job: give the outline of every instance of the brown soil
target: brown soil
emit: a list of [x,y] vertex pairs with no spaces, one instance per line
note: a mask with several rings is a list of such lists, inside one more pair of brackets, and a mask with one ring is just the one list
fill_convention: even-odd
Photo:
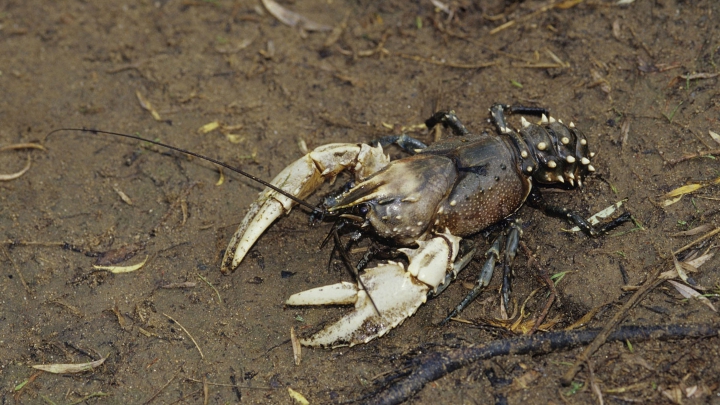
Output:
[[[299,140],[311,148],[327,143],[367,141],[406,126],[418,124],[438,109],[453,109],[473,132],[489,130],[487,108],[497,102],[544,106],[566,122],[574,121],[589,137],[598,170],[581,192],[545,193],[551,202],[591,214],[621,199],[645,229],[633,232],[631,223],[599,240],[560,231],[568,225],[527,207],[520,210],[526,242],[550,274],[568,272],[558,285],[561,302],[548,314],[562,329],[598,305],[611,303],[589,323],[599,327],[627,300],[621,268],[628,274],[627,284],[638,285],[657,266],[671,269],[670,252],[695,239],[670,235],[704,224],[718,227],[718,186],[708,187],[664,209],[655,204],[663,193],[687,183],[720,177],[718,159],[701,157],[670,166],[665,161],[719,146],[707,133],[720,131],[719,77],[677,79],[681,75],[720,71],[720,3],[714,0],[638,0],[626,6],[612,1],[557,2],[564,7],[548,8],[540,1],[452,1],[453,18],[426,1],[287,1],[282,5],[320,23],[336,27],[347,14],[347,26],[335,43],[324,48],[329,32],[302,32],[281,23],[262,9],[261,3],[223,0],[150,2],[5,0],[0,7],[0,146],[41,140],[48,150],[0,152],[0,173],[17,172],[31,155],[33,167],[19,179],[0,183],[0,403],[71,403],[101,392],[86,403],[203,403],[203,378],[209,385],[209,403],[291,403],[288,386],[315,403],[341,403],[371,392],[373,378],[402,366],[404,356],[418,347],[467,345],[506,336],[459,323],[434,326],[462,297],[482,263],[480,254],[458,282],[385,337],[362,346],[335,350],[305,349],[301,366],[294,366],[289,328],[305,333],[344,309],[284,308],[284,299],[295,292],[349,278],[343,270],[326,270],[330,249],[317,250],[330,225],[309,228],[305,211],[297,210],[271,227],[236,273],[224,277],[218,270],[223,249],[260,188],[243,177],[226,172],[221,186],[214,165],[130,140],[66,131],[44,139],[54,128],[88,127],[142,135],[211,156],[268,179],[300,155]],[[683,389],[682,403],[720,403],[719,338],[607,345],[593,357],[594,378],[608,403],[668,403],[663,391]],[[473,364],[430,384],[410,401],[414,403],[489,403],[504,395],[510,403],[588,403],[597,401],[584,370],[575,380],[585,385],[574,393],[557,382],[580,349],[539,356],[510,356]],[[626,324],[718,323],[718,315],[697,301],[686,301],[666,282],[629,313]],[[539,288],[526,310],[535,317],[545,303],[546,289],[522,253],[515,261],[514,297],[520,302]],[[15,387],[35,374],[31,364],[84,363],[106,356],[108,361],[94,371],[69,376],[41,374],[16,392]],[[488,291],[461,315],[467,319],[498,316],[497,275]],[[107,252],[123,266],[150,259],[138,272],[116,275],[94,270],[92,252]],[[698,283],[718,292],[720,258],[715,257],[693,276]],[[539,372],[526,386],[493,387],[483,373],[487,368],[508,380]],[[150,101],[162,119],[158,122],[139,104],[137,92]],[[202,133],[197,129],[215,120],[235,129]],[[186,333],[162,314],[175,318],[196,339],[204,359]],[[162,289],[169,283],[195,282],[193,289]],[[496,33],[491,32],[510,20],[516,23]],[[426,131],[412,134],[429,141]],[[482,251],[488,242],[475,237]],[[693,398],[683,394],[697,386]]]

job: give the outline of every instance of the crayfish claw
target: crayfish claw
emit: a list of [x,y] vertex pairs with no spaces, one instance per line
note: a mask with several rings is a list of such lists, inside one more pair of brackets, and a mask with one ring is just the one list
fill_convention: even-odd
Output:
[[297,203],[291,196],[301,200],[313,193],[326,180],[334,179],[341,171],[348,170],[354,172],[356,178],[361,179],[380,170],[389,163],[389,158],[383,154],[382,148],[361,144],[329,144],[317,148],[288,166],[269,183],[285,192],[283,194],[266,187],[253,204],[230,241],[221,264],[221,271],[226,274],[232,272],[240,263],[253,245],[266,229],[280,216],[288,213]]
[[333,324],[311,336],[300,340],[302,345],[317,347],[332,347],[351,346],[369,341],[386,333],[412,315],[426,301],[429,287],[416,279],[399,263],[391,262],[367,270],[360,277],[367,290],[363,290],[353,284],[345,282],[309,290],[293,295],[285,303],[289,305],[317,305],[354,303],[356,308]]
[[351,346],[367,342],[383,335],[415,313],[420,306],[425,303],[429,292],[438,288],[449,272],[454,272],[453,265],[459,249],[460,238],[446,232],[426,241],[416,241],[418,249],[400,249],[410,259],[407,268],[401,263],[390,261],[367,270],[359,276],[359,282],[355,284],[345,282],[312,289],[291,296],[285,303],[289,305],[355,304],[355,308],[338,321],[313,335],[300,341],[304,346],[329,347]]
[[319,305],[341,305],[356,304],[357,298],[358,288],[356,284],[348,282],[339,283],[315,288],[294,294],[286,300],[286,305],[296,306]]

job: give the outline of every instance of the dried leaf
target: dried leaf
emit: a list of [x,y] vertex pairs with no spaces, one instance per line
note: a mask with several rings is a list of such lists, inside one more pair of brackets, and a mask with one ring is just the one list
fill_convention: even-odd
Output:
[[162,121],[162,120],[159,114],[154,108],[150,102],[141,94],[139,90],[136,90],[136,97],[137,97],[142,108],[150,112],[153,117],[156,121]]
[[0,174],[0,181],[8,181],[16,179],[22,176],[23,175],[30,169],[31,165],[31,159],[29,155],[27,161],[27,162],[25,167],[20,171],[15,173],[9,174]]
[[145,260],[141,263],[135,265],[129,266],[101,266],[93,265],[93,268],[97,270],[103,270],[108,271],[115,274],[126,273],[132,272],[138,270],[144,266],[150,256],[146,256]]
[[573,7],[583,2],[585,0],[566,0],[562,2],[555,5],[554,7],[560,9],[568,9]]
[[607,302],[593,308],[584,315],[579,319],[569,326],[563,329],[567,331],[573,330],[586,325],[595,317],[600,310],[608,304]]
[[703,296],[699,292],[692,288],[688,286],[678,282],[671,280],[666,280],[674,286],[683,297],[690,299],[697,299],[702,303],[706,305],[715,312],[717,311],[713,304],[709,300],[708,298]]
[[694,74],[684,75],[680,75],[679,77],[686,80],[708,79],[712,78],[717,77],[720,73],[696,73]]
[[122,200],[122,201],[131,206],[133,206],[133,203],[131,199],[121,190],[119,188],[117,184],[112,185],[114,191],[119,195]]
[[704,255],[689,261],[685,262],[685,264],[689,265],[695,268],[696,269],[703,265],[704,264],[710,259],[714,256],[714,253],[708,253]]
[[661,390],[662,394],[672,402],[679,405],[682,405],[682,398],[683,396],[682,391],[679,387],[675,387],[668,390]]
[[663,197],[667,199],[663,202],[663,206],[668,206],[673,204],[680,200],[683,195],[688,194],[703,188],[709,185],[716,184],[720,184],[720,177],[713,180],[701,183],[695,183],[682,186],[671,191],[664,195]]
[[704,185],[695,183],[693,184],[689,184],[675,189],[671,191],[664,195],[665,198],[671,198],[694,192],[704,187]]
[[720,134],[718,134],[712,131],[709,131],[709,135],[719,144],[720,144]]
[[86,363],[76,364],[57,364],[37,365],[33,365],[32,368],[56,374],[66,374],[79,373],[90,370],[103,364],[107,357],[95,361]]
[[447,14],[451,14],[452,12],[452,10],[445,4],[437,0],[431,0],[432,4],[438,9],[446,13]]
[[231,134],[227,133],[229,134],[225,134],[226,137],[229,142],[235,144],[239,144],[245,141],[245,137],[240,135],[235,134]]
[[257,36],[257,34],[254,38],[245,39],[239,43],[234,45],[228,44],[217,45],[215,48],[216,52],[223,54],[233,54],[239,52],[247,47],[252,44]]
[[674,198],[665,200],[662,203],[663,206],[666,207],[676,203],[681,200],[683,196],[681,195]]
[[304,139],[300,138],[298,138],[298,146],[301,153],[302,154],[304,155],[308,153],[308,150],[307,145]]
[[[613,214],[616,210],[622,206],[625,200],[621,200],[609,206],[595,214],[586,220],[592,225],[597,225],[601,220],[606,218]],[[576,226],[572,228],[567,232],[579,232],[580,228]]]
[[674,265],[678,275],[683,282],[687,283],[688,276],[683,268],[680,264],[675,255],[671,254],[672,256]]
[[295,402],[296,402],[302,405],[309,405],[309,402],[303,395],[289,387],[288,388],[288,392],[291,398],[295,400]]
[[341,23],[334,27],[326,39],[323,45],[324,48],[328,48],[335,44],[340,38],[343,33],[347,27],[348,20],[351,13],[348,11],[343,19]]
[[[650,371],[654,371],[656,369],[646,361],[644,358],[637,354],[624,353],[621,357],[624,362],[641,366]],[[641,386],[645,386],[644,382]]]
[[512,387],[515,389],[526,389],[535,381],[541,376],[540,372],[534,370],[530,370],[525,373],[519,377],[515,378],[512,383]]
[[164,285],[160,286],[160,288],[165,289],[186,289],[193,288],[197,286],[197,283],[193,282],[181,282],[179,283],[171,283]]
[[214,184],[217,186],[219,186],[223,184],[225,179],[224,173],[222,169],[223,168],[218,168],[219,176],[219,177],[216,183]]
[[709,224],[705,224],[695,228],[685,231],[672,234],[671,236],[675,237],[680,236],[693,236],[698,234],[703,233],[711,229],[713,227]]
[[35,149],[46,150],[45,147],[39,144],[31,143],[20,143],[16,144],[13,144],[0,147],[0,152],[5,151],[11,150],[30,149]]
[[295,328],[292,326],[290,331],[291,337],[291,342],[292,344],[294,361],[296,366],[300,366],[302,355],[302,347],[296,335]]
[[220,123],[217,121],[213,121],[200,127],[197,132],[200,133],[205,134],[210,132],[220,127]]
[[274,1],[272,0],[261,0],[268,12],[284,24],[293,27],[297,26],[302,29],[308,31],[328,31],[332,30],[332,27],[317,23],[297,13],[291,11],[283,7]]

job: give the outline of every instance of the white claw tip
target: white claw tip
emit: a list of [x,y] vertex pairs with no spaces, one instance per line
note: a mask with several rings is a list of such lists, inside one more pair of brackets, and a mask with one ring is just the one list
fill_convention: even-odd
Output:
[[531,124],[523,117],[521,117],[521,124],[523,128],[527,127]]
[[558,177],[557,175],[557,180],[561,183],[565,183],[565,178],[564,180],[563,176],[559,175]]
[[573,179],[569,179],[569,183],[572,184],[570,185],[574,187],[575,186],[574,181]]
[[544,114],[542,114],[541,117],[541,124],[545,124],[549,123],[547,116]]
[[593,172],[597,171],[596,170],[592,165],[588,165],[588,171]]
[[[573,173],[569,173],[571,174],[568,174],[569,179],[574,180],[575,178],[574,174]],[[572,181],[571,182],[572,184]]]
[[571,156],[567,156],[566,159],[567,162],[572,164],[573,163],[576,161],[575,157]]

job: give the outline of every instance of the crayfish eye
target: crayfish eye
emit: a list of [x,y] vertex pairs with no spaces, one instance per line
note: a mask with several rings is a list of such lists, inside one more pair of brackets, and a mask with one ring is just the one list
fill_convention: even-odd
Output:
[[363,204],[358,207],[358,211],[360,215],[364,216],[370,211],[370,207],[366,204]]

